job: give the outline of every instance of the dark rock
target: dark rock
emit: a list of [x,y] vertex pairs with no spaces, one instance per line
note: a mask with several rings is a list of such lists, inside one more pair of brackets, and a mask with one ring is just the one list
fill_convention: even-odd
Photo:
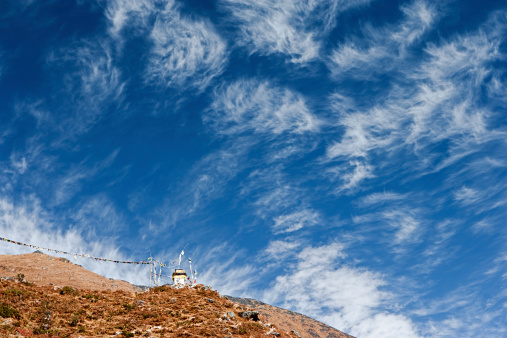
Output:
[[207,299],[209,303],[214,303],[214,300],[210,298],[208,299]]
[[259,312],[257,311],[242,311],[244,312],[240,312],[239,315],[244,318],[253,320],[254,321],[259,321]]

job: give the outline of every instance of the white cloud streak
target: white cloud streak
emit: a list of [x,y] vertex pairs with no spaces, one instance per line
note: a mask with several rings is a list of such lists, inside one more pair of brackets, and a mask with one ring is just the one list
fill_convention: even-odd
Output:
[[217,33],[212,24],[208,20],[186,17],[182,16],[175,1],[169,0],[158,3],[140,0],[132,1],[117,0],[111,2],[106,10],[106,15],[111,24],[110,31],[115,38],[120,39],[121,32],[127,28],[142,31],[149,31],[148,41],[152,43],[145,74],[147,83],[180,90],[188,88],[194,88],[200,91],[204,90],[214,78],[222,73],[227,62],[228,55],[225,42]]
[[264,251],[264,255],[270,262],[273,261],[280,263],[282,263],[290,257],[295,255],[297,251],[302,245],[301,241],[295,240],[274,240],[270,241],[267,247]]
[[[478,151],[484,143],[503,138],[503,133],[490,123],[494,118],[490,106],[481,99],[482,87],[490,83],[491,77],[486,76],[492,72],[491,64],[500,58],[499,46],[502,41],[501,32],[505,30],[505,24],[492,18],[475,33],[464,36],[457,36],[453,39],[438,46],[429,43],[423,62],[416,66],[412,61],[403,61],[410,67],[399,67],[406,79],[399,83],[395,81],[393,86],[389,88],[386,95],[369,107],[359,104],[352,98],[339,94],[331,95],[332,108],[339,114],[338,126],[344,131],[340,141],[329,144],[325,160],[342,164],[349,162],[348,172],[359,170],[358,163],[366,168],[371,165],[370,158],[380,155],[389,159],[400,153],[409,151],[420,160],[415,167],[421,172],[428,170],[434,165],[452,159],[458,159]],[[444,140],[449,140],[448,152],[433,158],[429,153],[430,149]],[[356,186],[354,176],[360,177],[360,172],[375,175],[377,167],[361,171],[342,183],[341,190]],[[338,170],[341,175],[348,170],[341,165],[336,169],[333,164],[333,170]],[[379,166],[387,165],[381,162]]]
[[166,198],[162,205],[155,209],[156,219],[160,219],[160,224],[149,224],[150,231],[160,231],[166,228],[174,227],[179,222],[193,216],[204,208],[208,203],[221,197],[226,189],[228,184],[245,166],[245,156],[246,152],[249,147],[249,141],[244,141],[224,148],[211,153],[198,161],[194,165],[189,171],[177,188],[177,198],[170,196]]
[[370,271],[341,264],[340,260],[345,256],[343,248],[340,244],[333,243],[318,247],[307,247],[300,251],[297,257],[297,263],[284,275],[278,276],[273,286],[264,296],[267,300],[278,303],[287,308],[310,315],[353,335],[363,337],[419,337],[412,322],[405,316],[382,310],[385,305],[391,301],[389,294],[381,290],[386,283],[379,274]]
[[[102,257],[119,260],[131,260],[130,258],[123,255],[110,237],[106,239],[89,233],[79,225],[74,226],[62,231],[57,217],[41,207],[40,201],[33,197],[24,199],[23,203],[15,204],[3,196],[0,200],[0,232],[2,237],[37,246],[71,252],[89,254],[96,257]],[[121,279],[138,284],[147,284],[146,274],[142,272],[142,267],[118,264],[110,264],[82,258],[77,262],[84,267],[104,276]],[[0,242],[0,254],[18,254],[32,252],[33,249],[4,242]],[[146,257],[139,257],[133,260],[142,260]],[[71,258],[67,256],[61,255],[62,257]]]
[[210,285],[221,293],[235,296],[246,297],[251,297],[251,285],[257,281],[258,268],[253,265],[248,264],[244,265],[237,265],[237,261],[244,256],[244,252],[237,250],[232,251],[232,245],[226,242],[208,249],[200,255],[199,263],[204,269],[199,275],[199,283]]
[[263,0],[254,2],[243,0],[224,0],[220,2],[226,10],[230,12],[236,22],[240,24],[241,33],[237,43],[250,49],[251,53],[257,53],[261,55],[281,54],[286,56],[291,63],[299,64],[315,60],[320,56],[322,37],[334,27],[338,14],[355,7],[368,4],[371,0],[359,0],[353,1],[349,0],[319,1],[286,0],[274,2]]
[[[283,173],[280,167],[272,167],[264,170],[253,170],[250,174],[242,183],[241,196],[250,196],[253,200],[252,205],[256,216],[262,219],[273,221],[280,216],[280,210],[283,210],[285,215],[297,214],[303,212],[300,216],[304,216],[305,210],[310,212],[307,216],[311,215],[313,211],[305,197],[304,190],[300,188]],[[310,221],[314,217],[306,217]],[[291,223],[285,225],[290,227]]]
[[95,163],[91,166],[83,162],[73,166],[63,172],[57,176],[53,178],[51,186],[47,188],[54,194],[50,204],[54,206],[66,203],[80,191],[84,182],[89,180],[103,171],[112,165],[115,159],[118,154],[118,150],[112,152],[109,156],[102,160]]
[[281,215],[273,219],[274,221],[273,229],[275,232],[275,234],[286,233],[294,232],[304,228],[312,226],[318,223],[320,217],[318,212],[308,209],[295,212],[289,214]]
[[465,206],[475,203],[480,200],[482,196],[481,192],[475,189],[466,187],[467,186],[463,186],[463,187],[455,192],[454,196],[455,200],[459,202]]
[[351,40],[341,45],[333,51],[330,57],[330,62],[328,65],[333,75],[339,78],[345,76],[357,77],[363,79],[367,79],[372,78],[372,72],[384,72],[388,70],[394,70],[400,66],[400,63],[395,61],[403,60],[407,53],[407,49],[415,43],[428,31],[432,28],[438,14],[434,6],[425,1],[419,0],[403,6],[400,8],[403,13],[404,17],[398,24],[381,28],[375,28],[371,26],[366,26],[363,30],[364,40]]
[[362,207],[366,207],[381,204],[386,204],[395,201],[399,201],[409,197],[402,194],[397,193],[389,191],[385,191],[381,193],[373,193],[366,196],[360,199],[360,204]]
[[309,110],[302,95],[285,88],[276,87],[266,81],[246,80],[241,80],[232,84],[222,87],[215,91],[214,100],[210,108],[203,117],[203,121],[215,132],[222,135],[237,135],[249,132],[260,134],[276,136],[285,132],[299,134],[318,131],[321,121],[314,115]]
[[[479,282],[462,286],[439,299],[429,302],[423,306],[417,308],[412,312],[419,316],[423,316],[427,318],[423,331],[426,335],[431,336],[456,337],[458,336],[469,337],[481,336],[486,337],[499,337],[504,335],[507,331],[504,324],[505,310],[505,294],[500,293],[486,298],[482,298],[480,293],[481,283]],[[487,282],[487,279],[482,279],[480,282]]]
[[[61,66],[62,61],[71,69],[63,78],[64,89],[60,94],[67,99],[60,103],[62,113],[65,112],[65,116],[55,116],[51,114],[36,115],[38,122],[51,123],[52,127],[60,130],[64,138],[71,138],[87,132],[107,113],[108,107],[120,104],[122,100],[126,84],[122,79],[122,74],[119,68],[115,65],[113,55],[107,43],[99,40],[98,42],[80,41],[77,47],[71,46],[50,54],[47,60],[50,72],[54,67]],[[35,113],[44,111],[31,109]],[[62,88],[56,88],[58,93]],[[56,81],[62,81],[58,77]]]
[[150,17],[155,10],[156,1],[146,0],[117,0],[115,1],[108,1],[105,11],[105,15],[110,23],[110,31],[115,37],[120,38],[121,31],[127,26],[132,26],[134,27],[147,25]]
[[420,222],[416,219],[415,215],[405,211],[395,210],[390,211],[383,212],[384,217],[395,231],[395,244],[408,243],[414,242],[418,241],[420,233]]

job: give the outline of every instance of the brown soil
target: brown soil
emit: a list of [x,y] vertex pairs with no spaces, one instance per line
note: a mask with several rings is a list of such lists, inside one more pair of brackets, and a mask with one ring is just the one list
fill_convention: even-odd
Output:
[[340,338],[355,338],[318,321],[304,315],[288,310],[276,307],[253,299],[245,298],[237,298],[229,296],[223,296],[226,298],[238,304],[241,304],[250,308],[254,308],[268,321],[276,324],[281,331],[288,332],[294,331],[302,337],[317,337]]
[[[352,337],[306,316],[253,300],[221,296],[215,291],[201,285],[191,288],[173,289],[168,286],[159,287],[143,293],[140,288],[122,280],[111,280],[87,270],[63,258],[58,258],[39,253],[21,255],[0,255],[0,337],[40,336],[45,337],[103,337],[112,336],[135,337],[234,337],[238,336],[251,337],[316,337]],[[259,311],[259,318],[241,318],[240,313],[252,310]]]
[[[141,289],[125,281],[109,279],[85,269],[67,259],[50,256],[42,253],[30,253],[32,254],[12,255],[0,255],[0,277],[11,277],[17,279],[18,274],[23,274],[25,279],[30,282],[39,285],[69,286],[79,289],[87,289],[104,291],[108,290],[112,291],[119,290],[127,292],[132,292],[141,291]],[[114,264],[105,262],[104,264]]]
[[[107,337],[111,336],[130,337],[216,337],[230,336],[261,337],[278,330],[275,326],[264,322],[262,317],[257,321],[241,317],[243,309],[227,299],[221,297],[216,291],[208,290],[202,285],[192,288],[172,289],[166,286],[158,287],[143,293],[133,294],[122,291],[105,291],[79,290],[68,287],[37,286],[19,282],[1,280],[0,285],[1,298],[0,308],[0,336],[5,337],[33,336],[52,337]],[[296,337],[280,331],[279,337]]]

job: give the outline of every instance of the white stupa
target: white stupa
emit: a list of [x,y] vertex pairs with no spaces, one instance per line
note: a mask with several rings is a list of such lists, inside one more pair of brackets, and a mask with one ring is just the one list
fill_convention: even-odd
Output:
[[187,275],[183,269],[177,268],[179,269],[175,269],[175,271],[172,275],[173,284],[176,285],[185,285],[187,281]]

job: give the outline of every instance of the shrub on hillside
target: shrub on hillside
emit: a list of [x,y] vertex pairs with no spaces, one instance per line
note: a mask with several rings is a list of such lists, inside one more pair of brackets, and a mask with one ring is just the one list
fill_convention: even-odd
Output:
[[65,286],[60,290],[60,294],[63,295],[68,294],[73,295],[77,295],[78,291],[73,288],[69,286]]
[[9,305],[5,303],[0,303],[0,316],[6,318],[11,318],[20,319],[21,316],[18,310]]

